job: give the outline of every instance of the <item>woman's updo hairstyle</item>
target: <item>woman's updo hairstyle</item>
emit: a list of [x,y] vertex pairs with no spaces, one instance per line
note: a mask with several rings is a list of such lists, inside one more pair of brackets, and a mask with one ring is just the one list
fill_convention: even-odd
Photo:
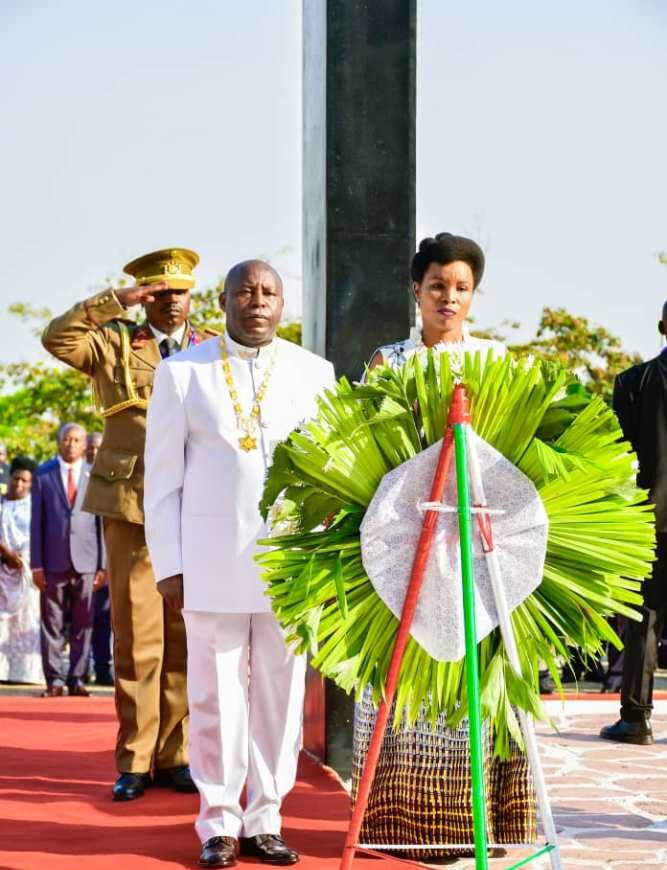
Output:
[[420,284],[430,264],[434,262],[444,265],[457,261],[462,261],[468,264],[472,270],[475,290],[483,277],[485,261],[483,252],[479,245],[471,239],[447,233],[439,233],[433,238],[429,237],[422,240],[419,245],[419,249],[412,259],[411,268],[411,276],[414,281]]

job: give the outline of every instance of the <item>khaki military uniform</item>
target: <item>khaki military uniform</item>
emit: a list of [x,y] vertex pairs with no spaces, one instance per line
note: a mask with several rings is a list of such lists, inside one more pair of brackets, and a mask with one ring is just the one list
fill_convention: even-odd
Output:
[[[154,764],[161,769],[187,764],[186,638],[182,615],[168,608],[158,593],[145,541],[143,510],[144,453],[146,412],[156,367],[161,359],[157,342],[148,328],[125,320],[126,313],[113,292],[108,290],[78,304],[48,325],[41,340],[49,353],[92,378],[95,396],[105,419],[103,441],[93,466],[83,509],[103,517],[114,641],[116,703],[119,725],[116,752],[117,767],[120,772],[148,772]],[[186,346],[194,333],[187,327],[182,346]]]

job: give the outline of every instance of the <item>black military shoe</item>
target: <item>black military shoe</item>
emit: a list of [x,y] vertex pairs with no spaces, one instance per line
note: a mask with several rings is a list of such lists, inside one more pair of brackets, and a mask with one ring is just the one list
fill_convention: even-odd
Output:
[[112,789],[112,797],[114,801],[128,801],[143,796],[145,788],[151,787],[152,781],[149,773],[132,773],[126,772],[120,774]]
[[602,728],[600,732],[600,737],[613,741],[641,745],[652,745],[654,741],[651,725],[649,719],[643,719],[636,722],[630,722],[620,719],[616,723]]
[[239,850],[239,844],[237,839],[226,836],[217,836],[208,839],[203,844],[199,860],[199,865],[206,867],[230,867],[235,865]]
[[263,834],[240,839],[240,851],[242,855],[255,857],[264,863],[276,865],[289,865],[299,862],[298,854],[287,846],[279,835]]
[[555,690],[555,683],[550,673],[547,669],[539,670],[538,676],[539,678],[539,690],[540,694],[553,694]]
[[179,766],[174,768],[156,769],[154,776],[154,781],[155,785],[168,787],[178,792],[189,793],[195,793],[197,790],[196,786],[192,779],[188,766]]

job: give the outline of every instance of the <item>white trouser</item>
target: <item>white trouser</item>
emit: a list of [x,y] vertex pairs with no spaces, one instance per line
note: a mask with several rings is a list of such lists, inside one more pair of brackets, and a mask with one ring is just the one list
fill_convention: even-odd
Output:
[[[280,807],[282,800],[294,785],[300,745],[305,677],[305,656],[296,656],[286,647],[282,630],[272,613],[230,614],[184,611],[188,651],[187,673],[190,720],[190,770],[200,794],[200,811],[195,827],[202,842],[213,836],[250,836],[281,833]],[[246,807],[241,807],[241,796],[244,784],[246,788]]]

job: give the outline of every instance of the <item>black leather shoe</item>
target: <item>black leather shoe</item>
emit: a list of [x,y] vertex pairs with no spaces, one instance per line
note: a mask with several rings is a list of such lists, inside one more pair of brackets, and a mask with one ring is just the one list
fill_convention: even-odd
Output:
[[255,857],[264,863],[276,865],[290,865],[299,861],[298,853],[288,848],[280,836],[271,834],[264,834],[240,839],[240,851],[242,855]]
[[45,690],[41,692],[40,697],[60,697],[64,695],[64,687],[61,685],[51,685],[47,686]]
[[68,696],[90,697],[90,694],[86,688],[82,683],[76,683],[68,686]]
[[539,675],[539,690],[540,694],[553,694],[555,690],[555,683],[550,673],[547,669],[539,670],[538,677]]
[[232,837],[222,836],[218,836],[207,839],[203,844],[199,860],[199,865],[207,867],[230,867],[235,865],[239,850],[239,845],[238,840]]
[[120,774],[112,789],[112,797],[114,801],[128,801],[143,796],[145,788],[151,787],[152,781],[149,773],[132,773],[126,772]]
[[178,792],[189,793],[193,793],[197,792],[196,786],[192,779],[188,766],[179,766],[174,768],[158,769],[155,770],[154,779],[154,785],[168,787]]
[[628,743],[640,745],[650,745],[654,743],[651,724],[649,720],[645,719],[635,722],[628,722],[620,718],[616,723],[602,728],[600,732],[600,737],[617,742]]

